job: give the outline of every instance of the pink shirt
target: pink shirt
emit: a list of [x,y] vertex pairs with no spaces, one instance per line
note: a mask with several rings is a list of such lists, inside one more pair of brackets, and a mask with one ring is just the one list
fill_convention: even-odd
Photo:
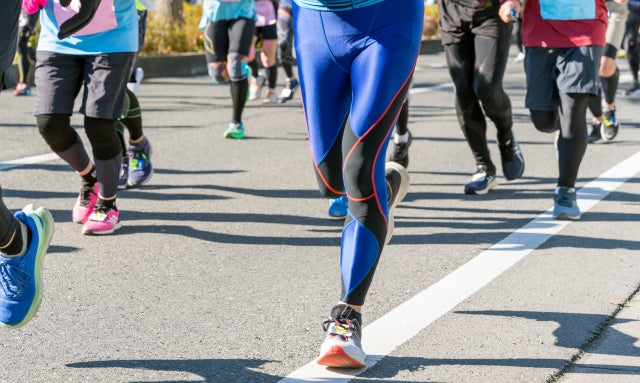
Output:
[[605,46],[605,36],[607,25],[607,9],[604,0],[527,0],[524,8],[522,32],[523,36],[523,42],[526,47],[537,47],[566,48],[593,45]]

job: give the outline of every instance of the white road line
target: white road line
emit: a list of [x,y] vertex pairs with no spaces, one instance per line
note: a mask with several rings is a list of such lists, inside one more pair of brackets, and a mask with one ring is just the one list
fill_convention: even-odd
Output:
[[[365,369],[371,367],[422,330],[503,273],[572,222],[552,220],[552,207],[521,228],[442,279],[413,297],[363,329],[363,347],[367,355]],[[604,173],[578,190],[578,204],[583,213],[589,210],[605,197],[640,171],[640,151]],[[336,383],[349,382],[352,378],[362,373],[364,369],[339,371],[327,369],[311,361],[283,379],[278,383],[311,382]]]
[[50,154],[45,154],[26,157],[19,159],[2,162],[0,164],[0,171],[14,168],[29,165],[51,161],[60,158],[54,153],[48,153]]
[[417,86],[413,87],[409,90],[409,94],[413,94],[422,93],[440,90],[444,89],[453,88],[453,83],[451,82],[447,82],[449,83],[443,83],[430,86],[423,87],[419,87]]

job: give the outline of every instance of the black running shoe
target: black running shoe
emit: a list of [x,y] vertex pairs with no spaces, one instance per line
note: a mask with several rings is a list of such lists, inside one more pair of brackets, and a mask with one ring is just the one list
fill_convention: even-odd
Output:
[[488,169],[486,165],[478,165],[477,172],[473,174],[470,182],[466,184],[464,190],[465,194],[477,194],[479,195],[486,194],[497,186],[496,173],[495,167],[492,167],[492,169]]
[[499,145],[501,156],[503,172],[506,179],[510,181],[521,177],[525,168],[525,162],[518,144],[513,136],[509,140],[504,143]]
[[411,132],[408,132],[409,136],[407,143],[393,143],[393,150],[391,155],[389,161],[398,163],[402,165],[403,167],[407,168],[409,161],[409,148],[412,142],[412,136]]
[[591,122],[592,129],[588,136],[588,141],[589,143],[593,143],[598,141],[603,138],[602,137],[601,132],[602,121],[597,121],[595,120]]

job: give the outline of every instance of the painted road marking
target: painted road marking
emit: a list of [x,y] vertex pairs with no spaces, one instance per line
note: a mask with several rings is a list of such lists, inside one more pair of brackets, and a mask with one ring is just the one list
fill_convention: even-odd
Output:
[[0,164],[0,171],[19,167],[29,165],[51,161],[60,158],[54,153],[48,153],[50,154],[45,154],[26,157],[19,159],[2,162]]

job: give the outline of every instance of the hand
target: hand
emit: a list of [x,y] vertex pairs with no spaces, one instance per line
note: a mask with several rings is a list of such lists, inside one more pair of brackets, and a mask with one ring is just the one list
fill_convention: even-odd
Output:
[[499,11],[499,16],[503,22],[508,23],[515,21],[520,15],[521,9],[520,0],[508,0],[501,4]]
[[614,0],[615,2],[620,4],[624,4],[628,3],[628,0]]
[[23,0],[22,3],[22,8],[25,12],[29,14],[33,14],[35,13],[45,6],[47,2],[47,0]]
[[[99,5],[101,0],[80,0],[80,7],[79,12],[61,24],[59,28],[58,37],[59,39],[63,39],[75,33],[87,25],[92,19]],[[69,6],[72,0],[60,0],[60,4],[64,7]]]

